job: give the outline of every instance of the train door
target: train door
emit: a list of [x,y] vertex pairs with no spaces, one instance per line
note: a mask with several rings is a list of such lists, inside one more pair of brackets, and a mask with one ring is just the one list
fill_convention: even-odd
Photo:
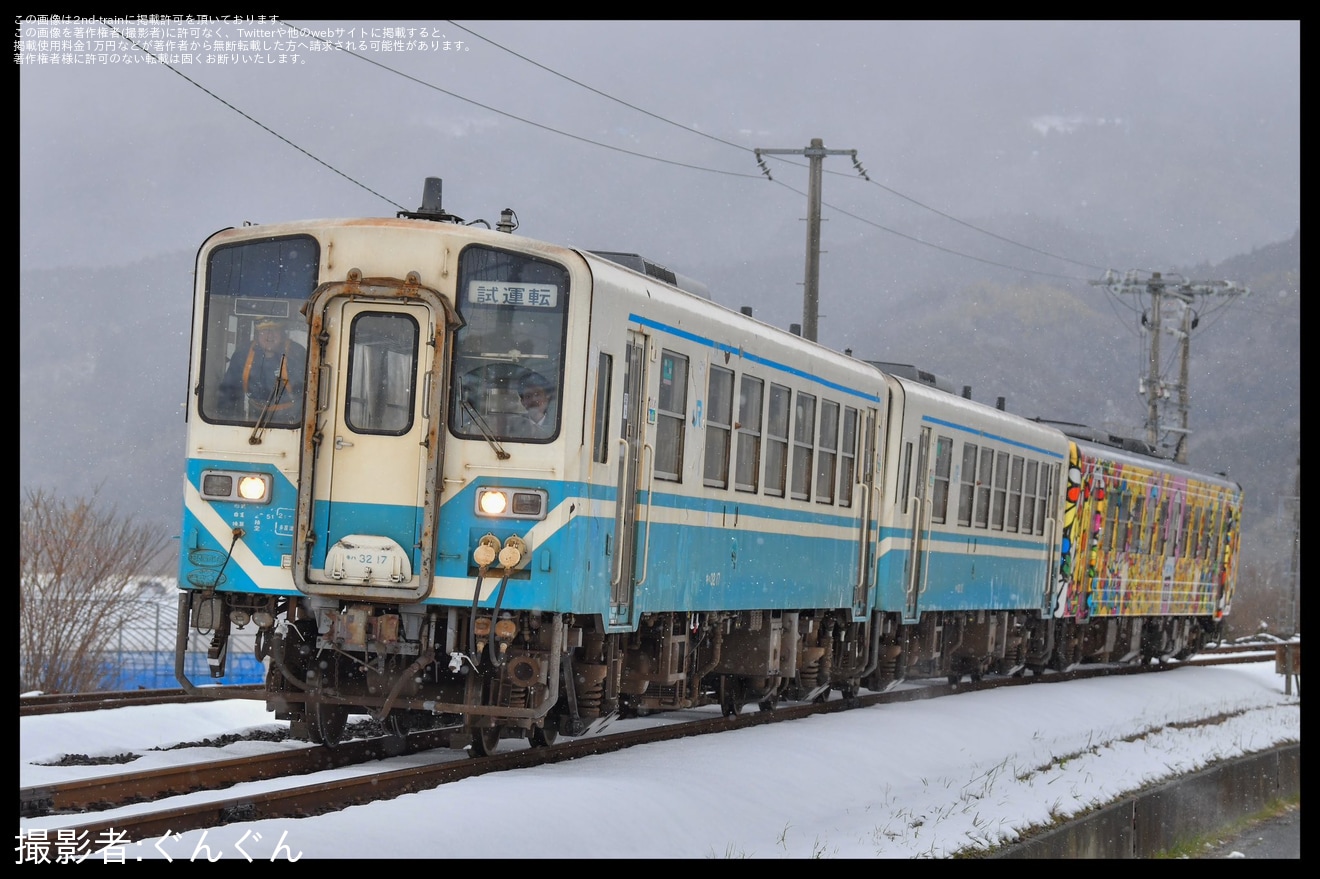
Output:
[[857,503],[860,520],[857,553],[857,575],[853,600],[855,613],[860,615],[867,611],[868,594],[874,582],[874,566],[876,531],[874,527],[876,454],[877,410],[873,408],[865,411],[860,451],[860,468]]
[[645,372],[647,339],[644,334],[630,330],[625,358],[622,405],[621,434],[618,440],[621,450],[616,500],[615,543],[611,584],[610,624],[615,625],[630,624],[632,620],[634,591],[638,567],[638,553],[645,550],[644,534],[639,536],[638,510],[641,487],[639,481],[643,468],[646,431],[645,418]]
[[910,531],[910,548],[906,589],[906,616],[913,619],[917,615],[919,595],[925,590],[928,564],[928,546],[930,527],[929,489],[931,478],[929,471],[932,428],[923,425],[918,442],[914,492],[905,519],[905,525]]
[[399,284],[404,289],[350,284],[326,284],[313,297],[312,338],[318,342],[309,353],[308,412],[302,455],[297,531],[301,544],[295,555],[296,581],[303,592],[405,600],[422,598],[429,592],[435,552],[436,487],[441,463],[441,374],[446,357],[451,311],[435,292]]

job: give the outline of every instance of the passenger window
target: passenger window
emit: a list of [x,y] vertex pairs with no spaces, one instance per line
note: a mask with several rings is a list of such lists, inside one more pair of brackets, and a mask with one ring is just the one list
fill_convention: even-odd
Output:
[[1046,464],[1041,467],[1040,478],[1040,490],[1038,498],[1034,526],[1034,533],[1038,535],[1044,534],[1045,524],[1047,516],[1047,509],[1053,509],[1052,505],[1055,481],[1058,465],[1050,465]]
[[790,393],[789,388],[772,383],[770,387],[768,419],[766,430],[766,460],[765,493],[770,496],[783,497],[785,492],[785,482],[787,470],[787,457]]
[[1118,495],[1114,499],[1118,507],[1115,541],[1115,550],[1125,553],[1128,549],[1130,514],[1126,496]]
[[1039,464],[1035,461],[1028,461],[1026,465],[1021,515],[1021,532],[1025,534],[1033,534],[1036,508],[1037,488],[1039,476]]
[[945,436],[937,436],[932,504],[932,521],[936,523],[942,523],[946,521],[951,472],[952,446],[952,438]]
[[686,399],[688,368],[688,357],[666,350],[662,350],[660,361],[660,377],[657,404],[657,422],[655,460],[655,477],[667,481],[680,482],[683,458],[684,428],[686,420]]
[[610,394],[612,379],[612,355],[601,353],[598,360],[596,390],[594,426],[593,460],[598,463],[607,463],[610,443],[609,428],[609,413],[611,402]]
[[1155,536],[1155,553],[1161,556],[1165,555],[1170,519],[1170,502],[1166,495],[1161,500],[1158,506],[1158,519],[1155,525],[1156,529]]
[[1003,530],[1007,493],[1009,455],[1005,452],[998,452],[996,459],[996,465],[994,475],[994,484],[992,510],[992,530]]
[[820,409],[820,426],[816,468],[816,483],[815,500],[819,503],[832,504],[834,500],[835,472],[837,457],[839,404],[831,401],[822,401]]
[[1139,554],[1145,554],[1148,550],[1149,523],[1145,520],[1145,496],[1137,495],[1133,500],[1133,508],[1131,518],[1131,540],[1133,551]]
[[[1113,552],[1117,547],[1118,511],[1121,504],[1121,497],[1117,492],[1107,493],[1107,496],[1103,536],[1100,546],[1108,552]],[[1079,506],[1081,501],[1079,497]]]
[[794,438],[792,473],[792,490],[791,497],[796,500],[808,500],[810,495],[812,471],[813,445],[815,441],[816,413],[816,399],[813,395],[798,393],[796,400],[793,434]]
[[900,480],[901,490],[901,499],[900,514],[906,516],[910,500],[911,484],[911,473],[913,445],[910,441],[904,444],[904,454],[902,468],[902,475]]
[[761,426],[764,384],[761,379],[745,375],[741,377],[738,421],[736,425],[738,435],[735,486],[738,491],[754,492],[758,491],[761,454]]
[[710,370],[706,407],[704,471],[704,484],[709,487],[728,488],[728,476],[732,417],[733,372],[724,368],[712,366]]
[[1021,456],[1013,456],[1010,471],[1008,504],[1005,518],[1007,531],[1018,532],[1021,511],[1023,470],[1024,460]]
[[857,442],[856,430],[857,420],[857,410],[846,406],[843,411],[843,423],[840,450],[838,499],[841,507],[850,507],[856,478],[856,464]]
[[984,447],[980,452],[980,458],[976,475],[976,492],[975,527],[982,529],[988,528],[990,513],[990,504],[994,457],[994,450]]
[[970,526],[974,502],[976,479],[976,467],[978,456],[978,445],[965,442],[963,450],[960,481],[960,489],[958,507],[958,524],[964,526]]

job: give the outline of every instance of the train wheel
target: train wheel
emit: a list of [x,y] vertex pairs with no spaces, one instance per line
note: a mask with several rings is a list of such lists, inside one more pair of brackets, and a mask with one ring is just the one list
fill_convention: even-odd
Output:
[[481,757],[488,756],[494,753],[498,747],[500,738],[500,729],[492,727],[484,727],[472,730],[472,737],[469,755],[475,757]]
[[308,724],[313,742],[325,745],[332,748],[340,742],[348,716],[348,706],[329,704],[318,701],[311,710]]
[[745,688],[740,678],[729,676],[723,676],[721,684],[721,697],[720,701],[722,714],[725,717],[735,716],[739,714],[744,700]]
[[383,750],[387,756],[398,756],[407,752],[407,737],[409,730],[413,728],[410,718],[404,713],[400,712],[394,712],[387,717],[382,725],[385,733]]
[[541,727],[536,727],[531,730],[529,737],[529,742],[532,747],[548,747],[554,744],[558,737],[558,731],[545,726]]

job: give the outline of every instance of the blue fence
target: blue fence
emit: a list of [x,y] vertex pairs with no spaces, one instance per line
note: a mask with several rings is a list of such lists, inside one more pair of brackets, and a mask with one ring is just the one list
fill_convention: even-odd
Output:
[[[174,651],[178,610],[175,596],[167,594],[157,599],[144,599],[106,651],[101,664],[105,677],[101,689],[112,691],[140,689],[172,689],[180,686],[175,674]],[[246,631],[236,630],[230,640],[225,677],[211,678],[207,660],[208,637],[191,631],[184,665],[185,672],[191,682],[198,685],[222,685],[261,684],[265,678],[265,669],[253,654],[255,627],[249,625]]]
[[[141,689],[172,689],[180,686],[175,674],[175,660],[172,650],[122,650],[108,655],[102,665],[105,676],[102,689],[113,691]],[[226,664],[226,676],[211,679],[205,650],[191,650],[185,656],[185,673],[191,682],[198,685],[222,685],[261,684],[265,678],[265,668],[250,652],[242,655],[229,654]]]

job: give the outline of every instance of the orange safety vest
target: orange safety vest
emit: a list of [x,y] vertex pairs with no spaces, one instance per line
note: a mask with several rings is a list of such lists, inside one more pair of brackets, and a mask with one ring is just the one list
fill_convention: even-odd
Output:
[[[249,396],[249,382],[251,369],[258,346],[255,342],[250,346],[243,370],[243,391],[245,396]],[[289,343],[287,338],[284,344],[284,352],[280,362],[280,371],[279,380],[285,389],[291,388],[287,368]],[[292,406],[295,401],[291,399],[270,406],[268,411],[279,411]],[[260,401],[263,405],[268,401]]]

